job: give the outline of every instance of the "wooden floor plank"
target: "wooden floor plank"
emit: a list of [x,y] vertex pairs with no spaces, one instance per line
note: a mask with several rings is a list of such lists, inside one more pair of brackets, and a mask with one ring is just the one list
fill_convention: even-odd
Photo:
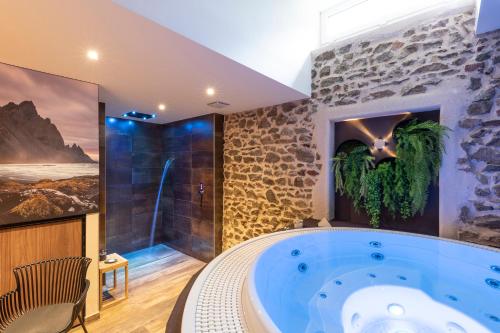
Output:
[[[129,276],[129,299],[101,311],[100,319],[86,324],[89,333],[122,333],[126,332],[135,333],[164,333],[167,321],[179,295],[192,276],[204,267],[205,263],[176,251],[167,256],[152,262],[139,265],[131,265]],[[123,285],[124,275],[121,271],[118,275],[118,288],[111,293],[123,293]],[[70,333],[80,333],[84,331],[80,328],[76,328]],[[112,281],[111,274],[108,282]]]

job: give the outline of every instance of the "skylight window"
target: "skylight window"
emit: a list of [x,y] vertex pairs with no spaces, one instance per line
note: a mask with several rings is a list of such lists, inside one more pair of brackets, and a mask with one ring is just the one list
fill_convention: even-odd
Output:
[[423,15],[437,10],[462,7],[474,3],[474,0],[337,0],[335,5],[321,13],[321,40],[322,44],[338,41],[352,37],[416,16]]

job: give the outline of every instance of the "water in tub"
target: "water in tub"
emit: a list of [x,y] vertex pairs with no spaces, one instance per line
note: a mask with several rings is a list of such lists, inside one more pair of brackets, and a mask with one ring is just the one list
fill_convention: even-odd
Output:
[[264,253],[256,266],[256,288],[262,303],[273,322],[284,333],[496,333],[500,333],[500,253],[424,237],[404,236],[391,233],[369,232],[350,232],[334,233],[330,232],[302,236],[280,242]]

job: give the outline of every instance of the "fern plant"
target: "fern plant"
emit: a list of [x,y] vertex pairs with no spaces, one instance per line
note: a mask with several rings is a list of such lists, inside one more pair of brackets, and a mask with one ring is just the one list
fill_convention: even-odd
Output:
[[343,195],[346,194],[353,202],[355,208],[360,209],[363,203],[363,199],[366,194],[366,189],[364,180],[369,169],[373,168],[373,156],[371,156],[369,149],[365,144],[356,144],[349,147],[344,151],[340,151],[333,159],[333,167],[335,179],[335,185],[336,191]]
[[345,192],[345,186],[344,179],[345,177],[344,172],[345,166],[345,162],[348,156],[346,152],[341,151],[341,152],[336,153],[338,154],[332,158],[333,163],[332,166],[335,182],[335,191],[340,193],[342,196]]
[[395,217],[398,210],[398,198],[396,194],[395,187],[395,181],[394,162],[382,162],[377,167],[378,173],[379,171],[380,184],[382,192],[382,202],[392,217]]
[[368,171],[363,181],[366,192],[364,196],[364,207],[367,213],[370,218],[370,223],[373,227],[378,228],[380,224],[380,220],[382,205],[382,192],[380,172],[379,169],[373,169]]
[[397,159],[394,165],[394,183],[395,181],[394,190],[394,195],[398,204],[399,213],[403,220],[409,219],[412,215],[411,204],[409,194],[408,185],[408,181],[402,163]]
[[447,134],[448,128],[436,122],[432,121],[419,122],[415,119],[405,126],[396,129],[394,136],[396,140],[396,146],[397,164],[399,164],[401,175],[400,179],[402,183],[397,185],[408,189],[408,197],[411,204],[411,214],[413,217],[419,211],[422,215],[428,200],[428,189],[431,183],[436,181],[438,176],[441,163],[442,156],[445,151],[444,138]]
[[393,161],[380,163],[375,169],[374,159],[367,146],[359,142],[349,142],[342,146],[339,152],[332,158],[335,183],[335,190],[342,195],[346,195],[352,200],[356,210],[363,208],[370,218],[370,224],[375,227],[380,226],[381,211],[384,206],[394,218],[398,215],[404,220],[424,211],[427,204],[429,187],[432,182],[436,182],[441,164],[442,156],[445,151],[444,139],[447,135],[448,128],[433,121],[419,122],[415,119],[405,125],[396,129],[394,133],[394,138],[396,142],[396,159]]

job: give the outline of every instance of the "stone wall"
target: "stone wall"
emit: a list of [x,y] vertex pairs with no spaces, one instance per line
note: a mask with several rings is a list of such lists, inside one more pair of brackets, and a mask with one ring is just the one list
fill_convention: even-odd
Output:
[[[499,147],[500,99],[500,30],[476,37],[474,33],[474,18],[472,11],[440,18],[382,36],[368,35],[354,41],[327,47],[313,53],[312,98],[295,108],[285,105],[231,115],[226,117],[224,238],[225,248],[248,238],[277,229],[311,214],[311,192],[316,181],[315,177],[322,164],[326,166],[328,155],[320,159],[313,143],[312,134],[314,127],[311,116],[318,107],[329,107],[333,113],[338,108],[355,104],[370,106],[370,102],[391,98],[402,98],[445,89],[444,84],[453,80],[461,83],[463,93],[470,96],[470,102],[458,111],[461,119],[452,129],[458,133],[464,156],[457,161],[457,168],[474,178],[475,187],[462,207],[459,237],[465,240],[500,246],[500,156]],[[294,149],[306,144],[308,160],[304,162],[288,150],[287,138],[283,133],[295,133],[291,141]]]
[[226,116],[224,132],[224,226],[223,247],[226,249],[244,240],[287,227],[292,227],[294,222],[312,216],[312,190],[321,168],[320,157],[316,152],[316,147],[312,142],[312,135],[314,127],[312,120],[313,107],[307,99],[293,103],[289,103]]
[[[494,78],[499,73],[495,70],[500,62],[500,31],[491,33],[475,38],[474,33],[474,16],[470,13],[464,13],[403,31],[392,38],[375,42],[369,39],[326,50],[315,57],[312,73],[313,100],[333,107],[359,103],[366,103],[373,100],[397,96],[405,96],[423,94],[439,87],[443,81],[457,78],[471,81],[467,93],[471,94],[475,91],[487,90],[495,85]],[[469,111],[469,115],[474,116],[488,114],[491,106],[482,95]]]

